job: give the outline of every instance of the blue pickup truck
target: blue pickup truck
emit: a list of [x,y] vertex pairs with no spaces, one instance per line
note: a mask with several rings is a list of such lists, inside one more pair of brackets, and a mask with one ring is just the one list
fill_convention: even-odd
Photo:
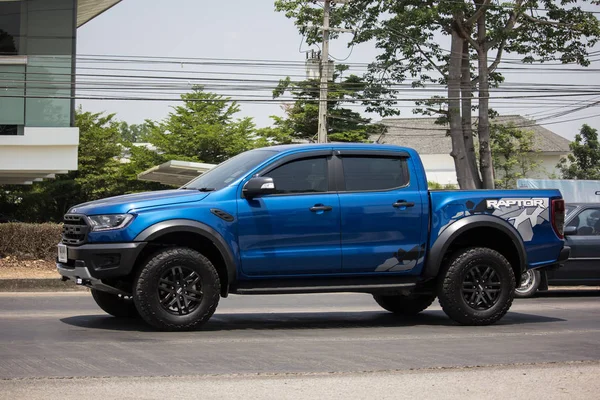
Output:
[[64,217],[63,236],[58,248],[57,268],[63,278],[91,288],[92,297],[105,312],[118,317],[139,316],[159,330],[188,330],[200,327],[213,315],[221,297],[231,294],[264,294],[354,292],[370,293],[381,307],[399,315],[412,315],[427,309],[437,297],[447,316],[463,325],[486,325],[498,321],[509,309],[522,276],[530,269],[554,268],[569,257],[569,248],[563,242],[565,206],[558,190],[429,191],[421,159],[413,149],[375,144],[312,144],[269,147],[245,152],[219,165],[179,189],[126,195],[73,206]]

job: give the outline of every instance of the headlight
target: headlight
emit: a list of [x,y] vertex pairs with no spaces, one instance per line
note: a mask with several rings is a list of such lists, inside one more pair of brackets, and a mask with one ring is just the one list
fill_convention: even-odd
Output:
[[130,214],[112,214],[110,215],[103,215],[87,216],[93,231],[103,231],[110,230],[119,229],[123,228],[131,222],[134,216]]

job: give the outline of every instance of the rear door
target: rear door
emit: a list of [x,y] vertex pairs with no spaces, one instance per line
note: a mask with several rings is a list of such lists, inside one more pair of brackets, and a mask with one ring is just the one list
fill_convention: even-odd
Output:
[[344,273],[360,273],[377,274],[381,273],[412,274],[418,273],[422,267],[427,233],[422,228],[423,208],[429,206],[424,203],[416,180],[410,176],[416,176],[413,164],[406,153],[394,151],[351,151],[342,149],[336,152],[336,164],[340,178],[339,193],[341,212],[341,229],[342,269]]

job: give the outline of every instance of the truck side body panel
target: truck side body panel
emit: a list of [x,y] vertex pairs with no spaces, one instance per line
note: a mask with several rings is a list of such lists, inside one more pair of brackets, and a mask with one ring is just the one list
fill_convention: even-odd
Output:
[[454,223],[466,217],[473,215],[487,215],[507,221],[518,233],[526,248],[528,268],[532,268],[554,263],[557,259],[564,244],[557,236],[553,229],[551,221],[551,208],[552,200],[561,198],[560,192],[556,190],[479,190],[475,191],[430,191],[432,210],[430,239],[430,248],[445,230],[451,228]]

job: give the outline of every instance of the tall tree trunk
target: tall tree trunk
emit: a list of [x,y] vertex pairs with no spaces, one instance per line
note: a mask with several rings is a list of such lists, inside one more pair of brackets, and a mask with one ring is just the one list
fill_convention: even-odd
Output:
[[450,154],[454,159],[455,166],[458,184],[461,189],[475,189],[472,175],[468,164],[464,138],[463,133],[461,115],[461,65],[463,46],[463,41],[458,32],[457,27],[453,27],[452,31],[451,54],[449,63],[448,78],[448,113],[450,125],[450,133],[452,144],[452,151]]
[[479,138],[480,168],[481,176],[483,183],[483,189],[494,189],[494,177],[493,164],[491,155],[490,142],[489,105],[489,73],[487,55],[488,46],[486,42],[486,12],[483,12],[477,22],[477,36],[479,45],[478,52],[479,110],[478,136]]
[[479,173],[474,145],[472,126],[472,114],[471,110],[472,104],[472,88],[470,68],[469,45],[468,40],[463,40],[461,71],[461,92],[462,114],[462,128],[463,138],[465,145],[467,162],[474,184],[476,188],[481,188],[482,184]]

